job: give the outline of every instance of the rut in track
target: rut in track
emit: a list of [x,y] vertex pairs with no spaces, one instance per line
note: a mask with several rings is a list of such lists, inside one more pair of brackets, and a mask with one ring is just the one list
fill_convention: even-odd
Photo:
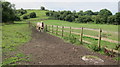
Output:
[[25,65],[23,64],[38,65],[87,65],[92,64],[94,63],[90,63],[84,62],[81,58],[83,57],[81,56],[88,55],[94,55],[99,57],[105,61],[105,62],[100,64],[104,65],[108,65],[111,64],[109,65],[117,64],[117,61],[114,61],[110,58],[95,52],[91,51],[83,46],[82,45],[80,46],[72,45],[74,44],[63,42],[65,41],[59,38],[54,36],[47,33],[38,32],[34,29],[32,29],[32,40],[26,44],[25,44],[19,48],[19,50],[27,55],[31,55],[31,60],[33,61],[27,62],[21,62],[21,64]]

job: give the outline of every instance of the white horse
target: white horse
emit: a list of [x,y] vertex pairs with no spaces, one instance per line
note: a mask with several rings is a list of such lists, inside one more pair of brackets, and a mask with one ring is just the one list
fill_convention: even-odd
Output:
[[43,32],[44,28],[44,23],[42,22],[37,22],[36,28],[39,32]]

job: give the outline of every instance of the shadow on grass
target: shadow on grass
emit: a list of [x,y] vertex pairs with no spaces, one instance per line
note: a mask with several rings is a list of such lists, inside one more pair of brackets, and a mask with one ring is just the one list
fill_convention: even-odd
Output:
[[27,24],[29,23],[14,23],[14,25],[22,25]]

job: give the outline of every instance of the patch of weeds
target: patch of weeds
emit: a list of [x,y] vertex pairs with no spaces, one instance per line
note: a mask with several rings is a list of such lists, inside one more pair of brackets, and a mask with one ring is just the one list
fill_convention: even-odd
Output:
[[95,51],[97,51],[97,52],[101,50],[101,49],[98,48],[98,46],[93,44],[94,45],[88,45],[88,47]]
[[111,57],[115,57],[115,52],[112,52],[104,48],[104,52],[106,55]]
[[76,43],[76,39],[78,38],[76,38],[72,35],[69,36],[69,40],[72,44]]
[[80,44],[80,41],[73,35],[69,35],[69,37],[63,37],[63,39],[68,41],[73,44],[78,45]]
[[27,56],[22,53],[19,53],[14,56],[15,57],[5,58],[5,59],[2,64],[3,66],[6,65],[17,65],[17,62],[22,61],[31,61],[27,58],[29,58],[29,56]]

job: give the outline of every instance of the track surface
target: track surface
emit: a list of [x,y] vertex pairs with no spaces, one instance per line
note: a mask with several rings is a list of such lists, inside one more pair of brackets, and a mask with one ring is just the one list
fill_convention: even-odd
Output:
[[105,56],[98,53],[96,53],[88,49],[81,45],[82,46],[77,46],[69,43],[65,43],[64,40],[63,40],[59,38],[54,36],[47,33],[44,33],[38,32],[34,29],[33,28],[32,36],[32,40],[26,44],[24,44],[24,45],[20,47],[20,51],[26,54],[27,55],[31,55],[31,58],[29,58],[33,61],[27,62],[21,62],[22,65],[28,64],[29,65],[90,65],[88,64],[93,65],[93,63],[90,63],[86,62],[81,59],[83,57],[81,56],[88,55],[92,55],[97,56],[105,61],[103,62],[105,63],[100,63],[96,65],[110,65],[117,64],[117,61],[113,61],[110,57]]

